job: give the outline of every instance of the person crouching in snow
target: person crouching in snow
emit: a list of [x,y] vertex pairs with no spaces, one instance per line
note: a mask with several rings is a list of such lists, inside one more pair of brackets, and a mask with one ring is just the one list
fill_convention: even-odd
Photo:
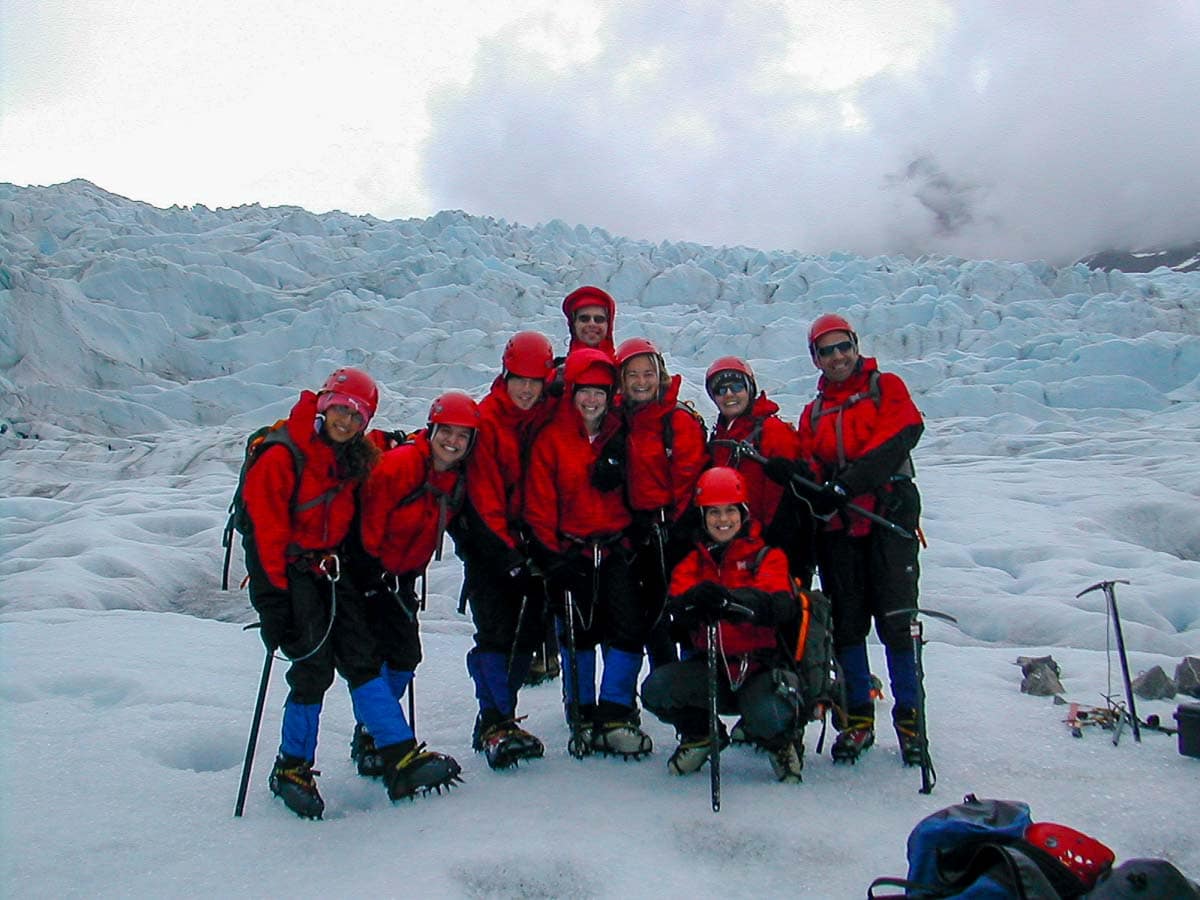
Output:
[[474,643],[466,658],[466,668],[473,682],[478,709],[472,736],[473,750],[484,753],[491,769],[504,769],[544,754],[542,742],[519,725],[516,711],[519,691],[531,663],[534,648],[543,642],[546,596],[543,581],[531,571],[522,520],[522,481],[531,438],[545,423],[554,407],[545,397],[546,381],[553,376],[553,348],[549,338],[535,331],[521,331],[511,337],[502,354],[502,370],[479,405],[481,420],[476,446],[467,465],[467,505],[452,527],[456,550],[464,565],[463,591],[475,626]]
[[[318,394],[303,392],[284,426],[297,458],[288,446],[268,446],[246,473],[243,497],[253,529],[244,539],[251,602],[261,618],[261,635],[269,650],[279,649],[292,661],[286,676],[290,689],[283,713],[281,747],[269,780],[270,790],[300,817],[321,818],[324,808],[313,770],[322,702],[337,670],[348,683],[356,716],[370,728],[389,767],[395,768],[406,756],[410,733],[384,677],[362,598],[347,580],[341,580],[337,551],[350,530],[356,509],[355,488],[365,478],[378,453],[362,434],[377,408],[379,390],[369,375],[352,367],[335,370]],[[410,794],[406,777],[388,779],[390,798]]]
[[[351,573],[363,593],[369,622],[383,660],[383,674],[397,705],[411,685],[416,666],[421,659],[416,582],[435,555],[440,559],[443,536],[462,506],[463,497],[462,470],[473,444],[480,421],[479,409],[472,398],[460,391],[446,392],[434,400],[429,411],[427,428],[383,455],[361,488],[361,551]],[[393,776],[403,773],[411,788],[426,790],[447,785],[461,769],[452,757],[424,749],[416,740],[408,721],[404,744],[409,749]],[[358,719],[350,752],[361,776],[387,776],[387,765],[367,724]]]
[[[577,757],[593,752],[639,759],[652,751],[652,741],[640,728],[635,694],[646,634],[645,618],[633,584],[625,532],[632,520],[619,483],[602,490],[593,483],[595,464],[604,445],[621,424],[609,409],[616,378],[615,365],[605,352],[591,348],[573,351],[566,359],[564,375],[565,393],[554,418],[534,440],[525,487],[525,517],[532,534],[535,562],[544,573],[561,615],[559,634],[567,716],[571,731],[568,751]],[[595,682],[596,646],[603,646],[603,670],[597,699]]]
[[[688,639],[682,661],[655,668],[642,685],[643,703],[656,717],[675,727],[680,742],[667,763],[670,774],[683,775],[699,770],[711,753],[707,660],[707,623],[716,621],[719,657],[725,664],[717,677],[718,707],[725,714],[739,714],[748,739],[768,751],[775,777],[782,782],[801,782],[804,724],[799,711],[799,682],[776,631],[795,621],[800,613],[783,551],[764,545],[757,522],[750,518],[745,480],[732,468],[718,467],[707,470],[698,481],[694,499],[702,514],[702,532],[693,550],[672,572],[668,609],[673,623]],[[726,741],[724,724],[719,730],[722,744]]]

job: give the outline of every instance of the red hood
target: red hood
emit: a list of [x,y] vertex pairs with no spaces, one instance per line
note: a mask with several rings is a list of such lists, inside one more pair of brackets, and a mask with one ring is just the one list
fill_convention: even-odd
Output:
[[615,357],[615,346],[614,342],[616,302],[609,293],[591,285],[581,287],[570,293],[564,300],[562,308],[567,324],[570,340],[567,353],[585,346],[575,339],[572,324],[572,314],[579,306],[603,306],[608,316],[608,328],[606,336],[597,348],[603,350],[611,357]]

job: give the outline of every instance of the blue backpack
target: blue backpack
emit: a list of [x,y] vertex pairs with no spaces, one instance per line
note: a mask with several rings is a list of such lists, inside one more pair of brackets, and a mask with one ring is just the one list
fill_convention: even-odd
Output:
[[[917,824],[908,838],[907,853],[909,865],[907,878],[877,878],[867,892],[871,900],[958,898],[965,900],[1008,900],[1013,897],[1028,900],[1061,900],[1085,896],[1095,878],[1089,877],[1107,870],[1112,864],[1112,852],[1091,838],[1055,824],[1042,826],[1054,839],[1068,834],[1082,841],[1088,848],[1083,857],[1071,858],[1071,868],[1061,858],[1028,839],[1033,825],[1028,804],[1021,801],[982,800],[968,794],[961,803],[931,814]],[[901,887],[904,894],[876,894],[876,887]]]

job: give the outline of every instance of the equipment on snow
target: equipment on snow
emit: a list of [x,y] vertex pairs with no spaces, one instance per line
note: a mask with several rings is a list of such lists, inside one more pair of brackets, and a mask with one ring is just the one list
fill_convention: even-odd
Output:
[[[249,783],[252,765],[257,743],[273,660],[273,652],[268,648],[265,658],[243,765],[235,808],[234,817],[242,817]],[[256,626],[251,624],[247,630]]]
[[1085,589],[1076,595],[1076,599],[1096,590],[1102,590],[1106,597],[1108,611],[1111,617],[1117,643],[1118,652],[1129,710],[1129,716],[1135,742],[1141,742],[1141,736],[1129,671],[1128,661],[1115,598],[1115,583],[1131,584],[1128,580],[1117,579],[1099,582]]
[[[887,519],[852,502],[845,502],[843,507],[877,524],[887,528],[902,537],[916,541],[918,537],[903,527]],[[719,439],[711,441],[712,444],[731,447],[745,457],[764,465],[768,460],[751,443],[740,441]],[[808,496],[819,494],[825,490],[824,486],[797,473],[792,473],[790,477],[793,484],[803,489]]]
[[1173,715],[1178,724],[1178,746],[1179,754],[1200,759],[1200,704],[1187,703],[1179,705]]
[[913,648],[916,668],[917,698],[916,718],[917,734],[915,738],[917,751],[910,753],[902,741],[902,752],[905,756],[905,765],[910,764],[909,757],[919,759],[922,779],[920,793],[930,794],[936,782],[936,774],[929,751],[928,726],[926,711],[926,697],[924,685],[923,654],[923,624],[920,619],[920,615],[929,615],[956,624],[958,619],[948,614],[925,608],[908,609],[891,611],[888,616],[909,616],[910,635],[913,641]]
[[[1111,869],[1115,854],[1101,842],[1066,826],[1053,823],[1032,823],[1029,806],[1021,801],[979,799],[971,793],[962,802],[935,812],[921,820],[910,833],[907,845],[908,871],[905,878],[876,878],[870,886],[867,897],[873,900],[899,900],[903,897],[940,898],[957,897],[996,900],[1015,897],[1045,900],[1082,897]],[[901,887],[904,895],[875,894],[878,887]]]

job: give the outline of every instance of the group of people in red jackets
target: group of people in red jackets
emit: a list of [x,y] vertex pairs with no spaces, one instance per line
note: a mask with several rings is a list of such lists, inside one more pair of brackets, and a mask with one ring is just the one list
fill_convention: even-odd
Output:
[[605,290],[585,285],[563,302],[570,338],[566,356],[556,358],[550,338],[534,331],[517,332],[504,347],[501,370],[482,401],[452,390],[434,400],[425,429],[403,439],[368,427],[379,401],[375,383],[359,369],[339,369],[316,394],[304,391],[285,424],[297,453],[270,446],[245,475],[245,503],[254,528],[244,539],[252,603],[260,616],[263,640],[291,660],[280,747],[270,788],[297,815],[319,818],[324,808],[313,769],[322,700],[337,671],[347,681],[357,722],[351,752],[361,774],[382,777],[393,800],[447,786],[461,778],[457,761],[418,742],[401,704],[421,657],[416,583],[449,531],[463,565],[463,594],[476,630],[466,663],[479,707],[471,744],[497,770],[544,755],[544,743],[524,728],[517,697],[549,630],[559,646],[568,752],[640,759],[653,752],[638,704],[676,729],[678,739],[667,769],[678,776],[698,770],[712,754],[706,657],[710,633],[721,657],[720,711],[741,716],[731,735],[766,749],[777,780],[800,782],[807,711],[800,708],[797,677],[780,631],[799,618],[796,590],[809,587],[815,567],[833,604],[834,644],[848,691],[831,755],[851,762],[874,742],[874,690],[865,643],[873,620],[884,644],[894,702],[893,719],[905,763],[919,762],[916,663],[905,622],[887,613],[917,606],[917,544],[875,526],[857,511],[874,511],[915,532],[920,507],[909,455],[924,427],[903,381],[859,353],[858,335],[842,316],[823,314],[810,327],[808,349],[822,377],[796,428],[783,420],[744,359],[722,356],[709,367],[704,384],[718,414],[710,434],[698,412],[679,399],[680,383],[653,342],[641,336],[614,343],[616,303]]

